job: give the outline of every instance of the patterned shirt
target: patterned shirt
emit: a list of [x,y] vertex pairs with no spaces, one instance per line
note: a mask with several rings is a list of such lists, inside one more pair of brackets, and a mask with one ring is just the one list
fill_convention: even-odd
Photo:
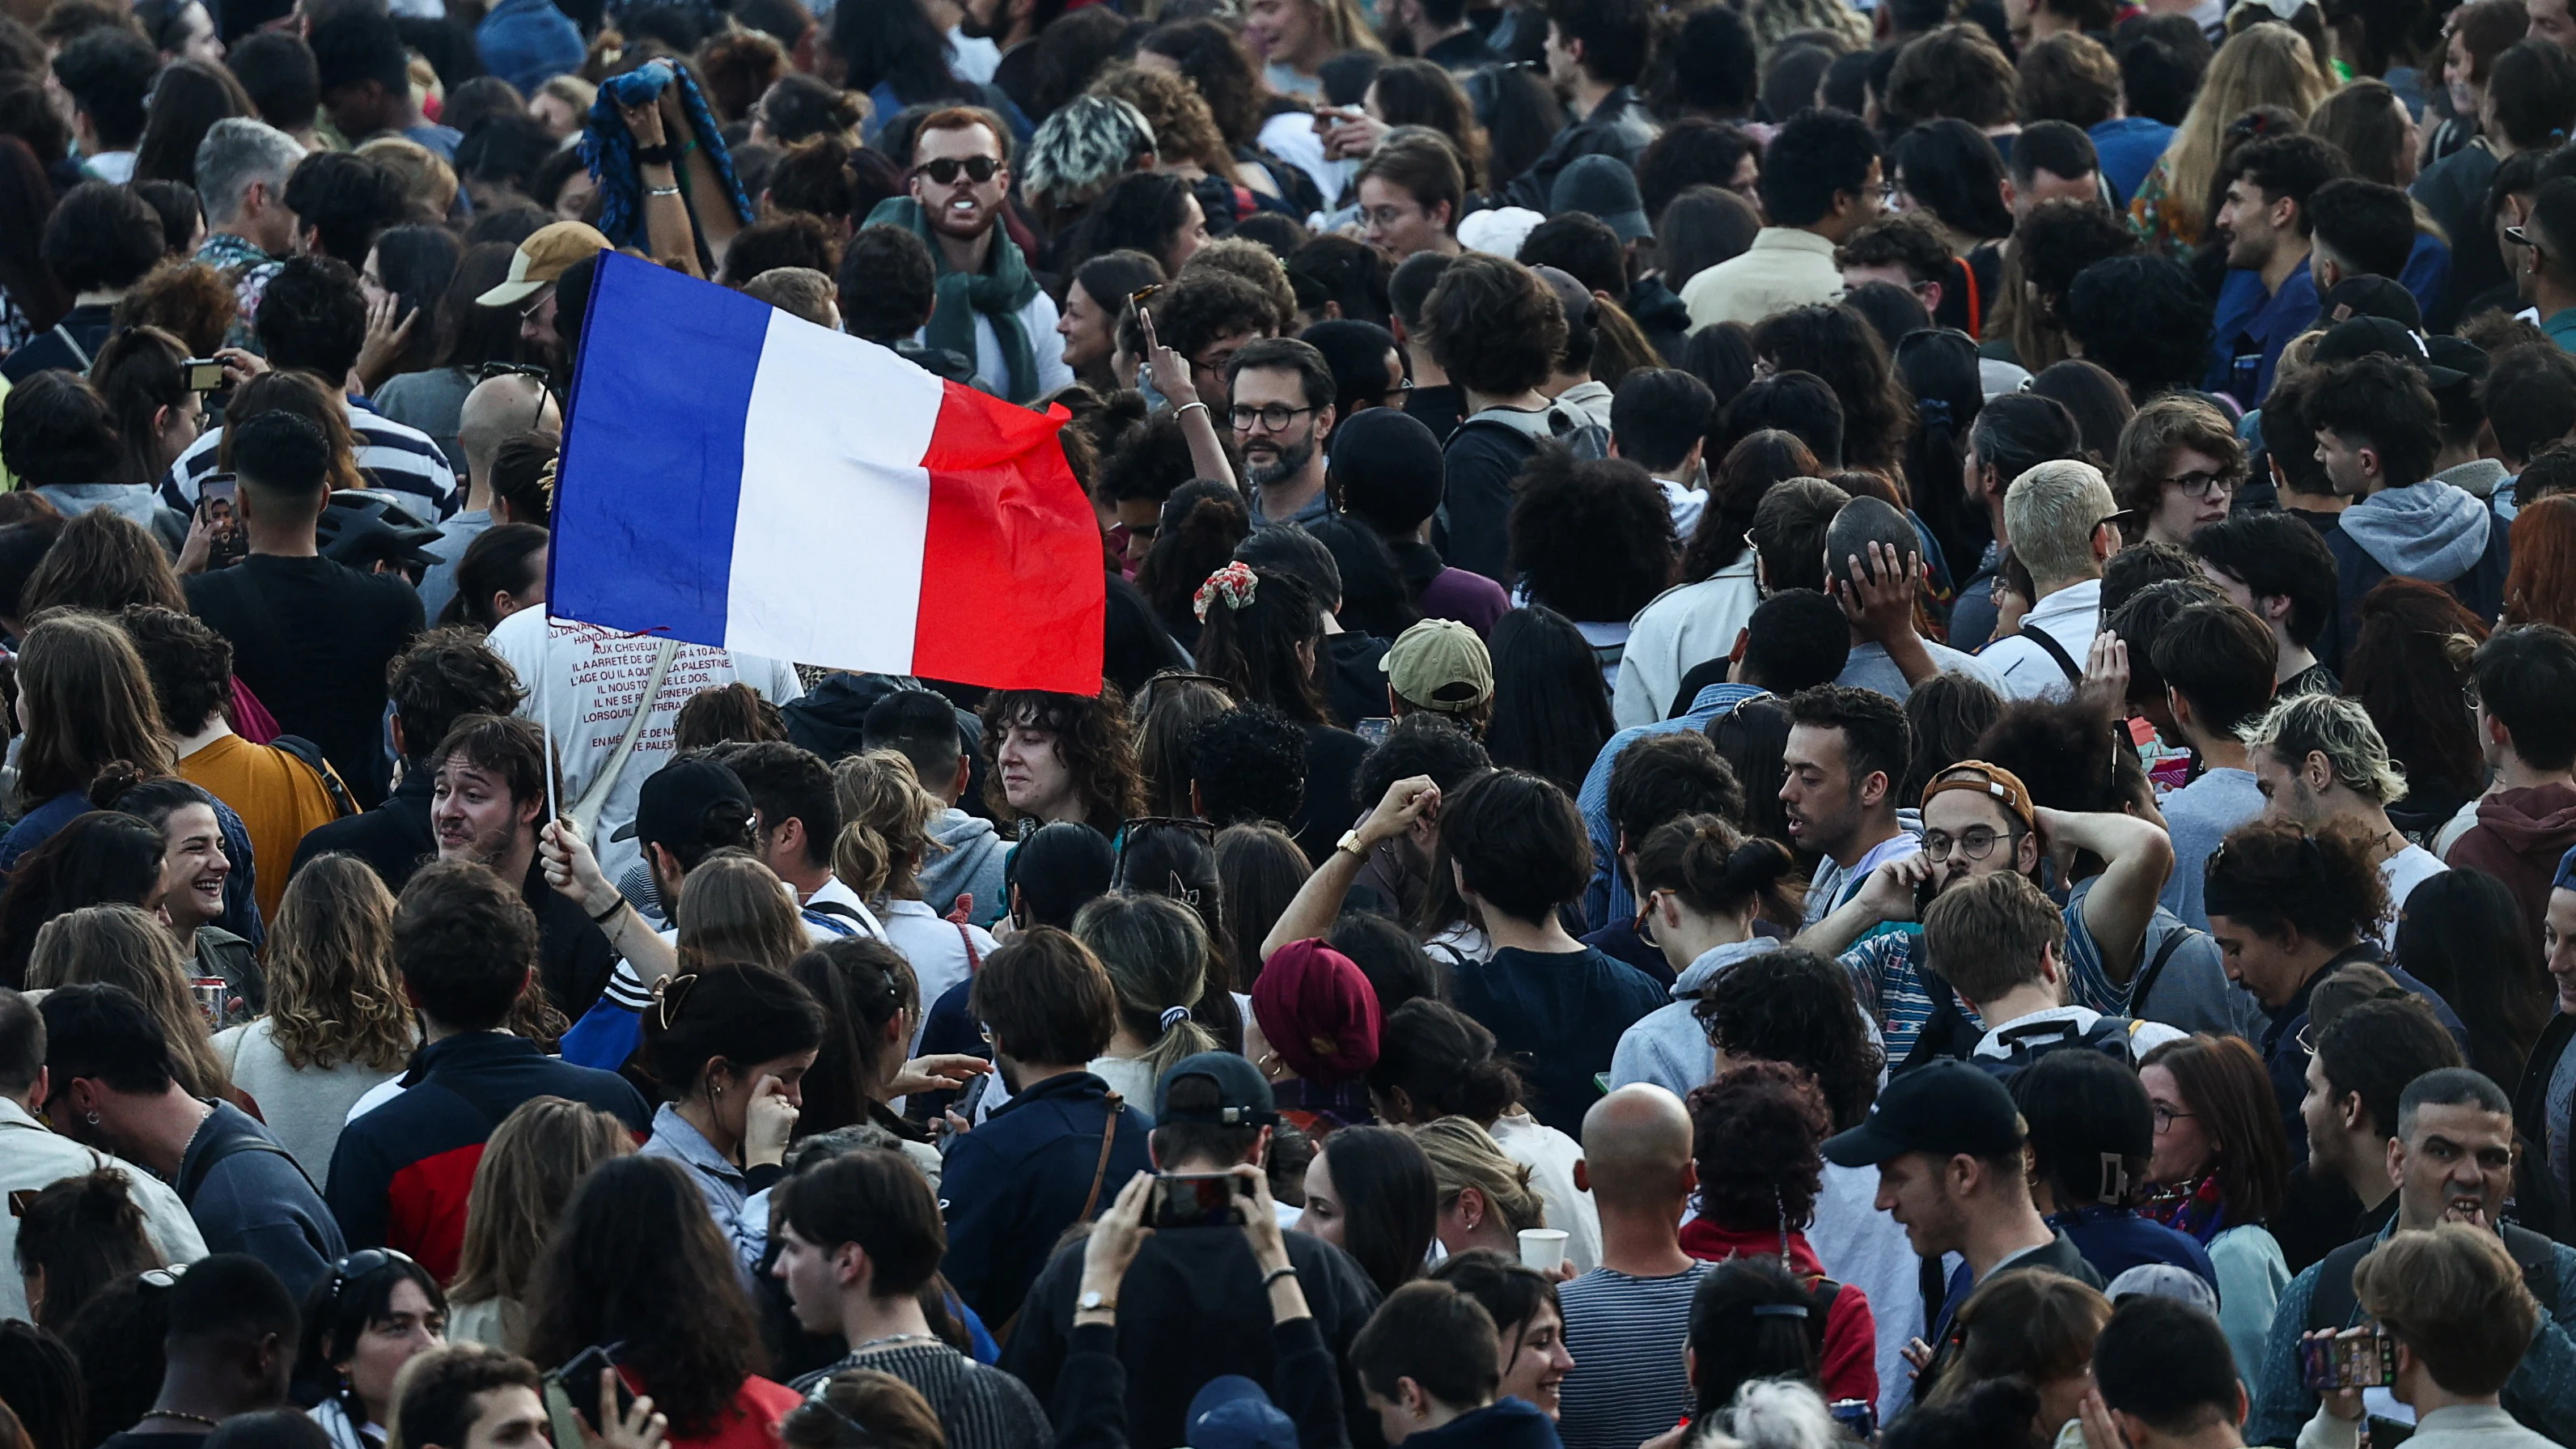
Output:
[[1046,1449],[1053,1441],[1053,1432],[1042,1406],[1024,1383],[1005,1371],[976,1362],[943,1341],[906,1339],[857,1349],[829,1367],[797,1379],[791,1387],[810,1397],[817,1396],[835,1374],[850,1368],[884,1372],[913,1386],[939,1417],[950,1449]]

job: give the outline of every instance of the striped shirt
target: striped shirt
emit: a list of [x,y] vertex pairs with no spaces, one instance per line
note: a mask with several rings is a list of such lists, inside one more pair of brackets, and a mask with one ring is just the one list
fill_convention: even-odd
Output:
[[1693,1295],[1700,1279],[1717,1265],[1696,1260],[1686,1272],[1664,1278],[1641,1278],[1600,1267],[1566,1282],[1559,1290],[1565,1345],[1576,1365],[1562,1384],[1559,1435],[1566,1449],[1631,1449],[1668,1431],[1692,1410],[1693,1398],[1682,1360]]
[[[406,495],[422,513],[422,522],[435,524],[456,512],[461,500],[454,470],[438,445],[424,432],[380,416],[360,402],[343,398],[355,446],[355,464],[369,487]],[[223,430],[215,427],[200,436],[171,466],[161,483],[161,500],[184,515],[194,512],[203,479],[216,473]]]
[[912,1386],[926,1400],[942,1425],[949,1449],[1047,1449],[1054,1437],[1046,1413],[1028,1387],[1008,1372],[976,1362],[944,1342],[910,1339],[855,1351],[828,1367],[797,1379],[792,1386],[809,1397],[817,1396],[835,1374],[848,1369],[866,1369],[886,1373]]
[[[1905,1062],[1934,1009],[1923,980],[1926,970],[1922,928],[1914,922],[1894,923],[1844,952],[1839,959],[1851,973],[1862,1004],[1878,1018],[1890,1064]],[[2081,891],[2061,910],[2068,937],[2063,954],[2072,1004],[2105,1014],[2125,1014],[2130,993],[2110,981],[2084,915],[2084,895]],[[1982,1033],[1986,1026],[1963,1000],[1957,1004],[1963,1016]]]

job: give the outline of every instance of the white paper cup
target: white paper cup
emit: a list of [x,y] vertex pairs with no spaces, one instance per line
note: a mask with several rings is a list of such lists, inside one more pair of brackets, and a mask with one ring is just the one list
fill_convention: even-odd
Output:
[[1520,1262],[1525,1266],[1551,1276],[1558,1272],[1563,1261],[1568,1234],[1565,1230],[1545,1228],[1519,1230],[1518,1237]]

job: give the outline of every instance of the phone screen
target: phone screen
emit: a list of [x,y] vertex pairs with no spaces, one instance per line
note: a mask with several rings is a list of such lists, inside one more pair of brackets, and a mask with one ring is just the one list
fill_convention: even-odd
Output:
[[223,367],[219,360],[211,358],[189,358],[184,360],[187,388],[192,391],[207,392],[221,389],[224,385]]
[[1242,1225],[1251,1193],[1249,1179],[1233,1173],[1214,1174],[1164,1174],[1157,1177],[1153,1192],[1153,1225],[1160,1228]]
[[247,552],[246,535],[239,524],[238,485],[236,476],[228,473],[211,475],[200,483],[200,510],[214,536],[208,562],[210,567],[224,567],[239,561]]

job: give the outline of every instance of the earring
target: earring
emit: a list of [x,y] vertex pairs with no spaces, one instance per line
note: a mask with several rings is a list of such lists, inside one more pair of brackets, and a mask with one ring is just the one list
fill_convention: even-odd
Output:
[[101,1118],[98,1112],[93,1110],[86,1113],[84,1119],[86,1124],[93,1127],[101,1126]]

